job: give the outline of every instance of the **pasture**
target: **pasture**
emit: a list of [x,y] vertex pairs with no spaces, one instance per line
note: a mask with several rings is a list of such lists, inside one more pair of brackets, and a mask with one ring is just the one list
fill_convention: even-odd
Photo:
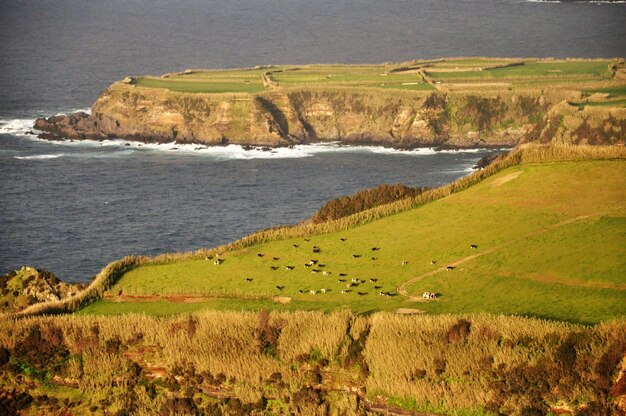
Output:
[[533,93],[560,96],[564,94],[578,94],[582,98],[593,93],[610,94],[605,98],[595,99],[585,105],[623,107],[624,81],[614,77],[612,68],[623,68],[623,63],[607,60],[561,60],[526,58],[522,59],[504,58],[451,58],[434,60],[418,60],[409,62],[363,65],[325,64],[301,65],[288,65],[222,70],[188,70],[159,77],[135,77],[131,83],[139,88],[157,88],[183,93],[225,94],[230,93],[255,95],[266,91],[285,92],[298,88],[320,89],[325,88],[375,91],[380,90],[395,90],[422,95],[426,92],[435,91],[459,94],[515,91],[526,94]]
[[[417,208],[339,232],[267,242],[207,259],[195,258],[141,266],[127,273],[105,294],[105,298],[80,311],[85,314],[113,314],[142,311],[148,313],[165,314],[210,309],[257,310],[333,310],[345,308],[358,313],[395,310],[403,308],[422,313],[452,313],[483,312],[524,315],[582,323],[592,323],[626,314],[626,283],[622,277],[626,266],[626,161],[580,161],[537,164],[527,163],[509,168],[465,190]],[[439,293],[437,300],[422,300],[423,291]],[[399,285],[407,295],[398,292]]]

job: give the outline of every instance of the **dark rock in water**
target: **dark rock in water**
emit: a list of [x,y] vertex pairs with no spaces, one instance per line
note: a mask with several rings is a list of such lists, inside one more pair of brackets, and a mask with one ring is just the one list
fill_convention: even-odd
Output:
[[244,145],[242,146],[243,150],[247,151],[254,150],[255,148],[255,146],[249,145]]
[[97,128],[97,119],[90,116],[82,111],[68,115],[64,115],[52,116],[48,118],[38,118],[35,122],[33,127],[38,130],[45,132],[38,135],[39,138],[46,140],[61,140],[65,139],[82,140],[88,139],[91,140],[103,140],[108,137]]
[[39,139],[51,141],[62,141],[63,139],[64,138],[54,133],[44,132],[37,135],[37,136]]
[[472,168],[478,170],[478,169],[482,169],[486,167],[495,161],[500,159],[506,156],[510,152],[502,152],[504,153],[499,153],[487,155],[481,158]]
[[84,289],[84,285],[80,284],[72,284],[64,282],[55,277],[53,273],[46,271],[24,266],[19,270],[10,272],[3,276],[0,276],[0,313],[12,312],[16,312],[36,303],[61,300],[75,295],[80,291]]

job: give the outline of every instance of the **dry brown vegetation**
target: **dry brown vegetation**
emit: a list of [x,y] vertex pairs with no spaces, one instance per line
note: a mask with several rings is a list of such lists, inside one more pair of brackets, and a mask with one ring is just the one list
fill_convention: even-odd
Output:
[[610,392],[618,376],[618,367],[626,351],[626,322],[615,321],[589,327],[514,317],[474,316],[407,316],[387,314],[357,317],[348,312],[323,313],[315,312],[278,313],[260,312],[206,312],[196,315],[162,318],[134,315],[115,317],[85,317],[69,316],[4,319],[0,328],[0,408],[8,414],[8,406],[25,409],[26,413],[71,409],[73,414],[247,414],[348,415],[367,414],[371,406],[383,404],[416,410],[463,414],[544,414],[557,405],[577,414],[611,414],[616,408]]

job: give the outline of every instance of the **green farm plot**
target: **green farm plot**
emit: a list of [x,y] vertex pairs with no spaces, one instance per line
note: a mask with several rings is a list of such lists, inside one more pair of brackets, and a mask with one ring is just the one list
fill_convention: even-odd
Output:
[[224,81],[217,79],[213,79],[205,81],[185,81],[167,78],[165,79],[140,78],[135,81],[135,85],[139,87],[150,88],[161,88],[179,92],[192,93],[256,93],[265,89],[260,79],[248,82],[244,81],[240,82]]
[[[126,273],[109,292],[112,299],[121,291],[126,296],[153,296],[154,300],[146,302],[101,301],[85,309],[81,313],[118,313],[125,311],[165,312],[178,313],[188,309],[310,309],[329,310],[347,308],[360,313],[407,308],[433,313],[484,312],[530,315],[586,323],[626,315],[625,259],[626,235],[626,161],[590,161],[519,165],[491,177],[466,190],[420,207],[341,232],[264,243],[235,252],[222,253],[219,266],[214,264],[215,259],[190,259],[161,264],[145,265]],[[160,297],[168,295],[208,296],[203,302],[178,305],[174,302],[166,303]],[[438,292],[442,295],[435,301],[421,302],[422,291]],[[419,277],[462,260],[453,270],[436,272],[424,278]],[[398,286],[409,281],[407,297],[397,293]],[[276,296],[288,303],[272,302]],[[359,279],[351,288],[352,279]]]
[[505,59],[483,58],[453,58],[431,62],[426,62],[436,68],[454,68],[452,69],[468,67],[471,68],[479,67],[483,67],[504,66],[519,61],[519,59]]
[[433,71],[427,71],[428,76],[436,80],[445,81],[472,79],[513,79],[536,78],[577,78],[582,77],[605,78],[609,78],[611,74],[608,69],[609,61],[577,62],[562,61],[560,62],[530,62],[519,65],[479,70],[441,72]]
[[421,77],[417,74],[372,74],[368,75],[360,74],[348,74],[328,75],[317,73],[304,73],[296,72],[292,73],[286,72],[284,73],[279,73],[272,75],[273,79],[279,82],[288,82],[292,83],[309,82],[340,83],[353,83],[364,84],[382,82],[410,82],[421,81]]
[[182,79],[201,80],[220,79],[243,80],[247,80],[259,82],[263,74],[269,71],[274,71],[279,68],[273,68],[271,69],[240,69],[220,70],[222,69],[214,70],[199,70],[182,73],[170,76],[169,79]]
[[619,86],[597,89],[586,91],[584,92],[588,94],[595,93],[600,93],[609,94],[609,97],[622,97],[626,96],[626,85],[621,85]]

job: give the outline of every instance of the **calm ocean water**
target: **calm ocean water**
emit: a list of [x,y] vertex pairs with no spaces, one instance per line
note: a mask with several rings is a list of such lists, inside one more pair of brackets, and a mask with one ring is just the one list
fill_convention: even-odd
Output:
[[626,4],[537,2],[512,0],[312,1],[144,1],[23,0],[0,3],[0,162],[4,168],[0,180],[0,269],[2,273],[25,264],[51,270],[64,280],[85,281],[110,261],[125,255],[183,251],[225,243],[260,228],[304,220],[328,199],[382,183],[402,183],[415,186],[436,186],[468,173],[471,165],[487,152],[397,152],[368,148],[304,147],[270,157],[229,148],[198,153],[131,147],[116,142],[63,145],[41,142],[24,135],[33,118],[88,107],[109,84],[129,74],[155,74],[197,67],[215,68],[252,66],[260,64],[328,62],[378,62],[452,56],[614,57],[626,55]]

